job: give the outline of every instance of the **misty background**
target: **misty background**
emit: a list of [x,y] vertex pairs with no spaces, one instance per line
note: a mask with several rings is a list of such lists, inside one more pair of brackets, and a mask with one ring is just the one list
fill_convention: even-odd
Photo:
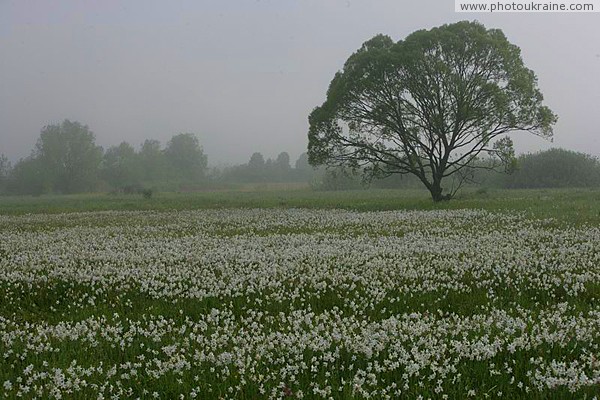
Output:
[[[390,1],[269,1],[265,0],[213,1],[0,1],[0,192],[34,194],[113,190],[138,193],[148,190],[198,190],[227,188],[236,183],[303,182],[322,189],[358,188],[362,182],[339,171],[309,168],[306,155],[309,112],[324,101],[330,81],[349,56],[374,35],[383,33],[398,41],[415,31],[467,19],[480,21],[488,28],[501,28],[510,42],[520,47],[525,65],[536,73],[547,105],[559,116],[553,143],[524,132],[511,135],[522,169],[508,178],[487,174],[476,179],[486,185],[504,187],[600,186],[600,131],[600,26],[597,13],[548,14],[514,13],[454,13],[454,0]],[[70,145],[40,141],[45,132],[62,130],[63,135],[82,138],[88,149],[79,153],[83,160],[91,160],[88,167],[74,166],[61,172],[57,159],[71,156],[55,151]],[[415,177],[394,177],[374,184],[381,187],[420,187]]]
[[501,28],[512,43],[520,47],[525,64],[536,73],[547,105],[560,116],[552,143],[526,133],[512,135],[517,155],[558,147],[595,156],[600,155],[599,127],[600,123],[600,26],[597,13],[579,14],[492,14],[454,13],[454,0],[388,1],[269,1],[265,0],[231,1],[9,1],[0,1],[0,151],[13,165],[32,153],[43,127],[61,124],[65,119],[87,125],[95,136],[95,143],[106,150],[126,141],[138,152],[146,139],[157,141],[164,150],[175,134],[195,133],[208,164],[202,175],[207,176],[209,167],[246,167],[255,152],[272,165],[285,153],[293,169],[307,147],[308,113],[323,102],[330,81],[346,60],[364,41],[381,32],[398,41],[414,31],[466,19],[477,19],[488,28]]

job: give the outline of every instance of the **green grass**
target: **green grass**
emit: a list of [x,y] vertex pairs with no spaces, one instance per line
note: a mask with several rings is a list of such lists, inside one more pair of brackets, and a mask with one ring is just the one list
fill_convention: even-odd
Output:
[[295,190],[229,191],[182,193],[157,193],[150,200],[136,195],[84,194],[78,195],[12,196],[0,197],[0,215],[19,215],[31,213],[58,213],[115,210],[187,210],[225,208],[315,208],[328,209],[335,208],[365,211],[392,210],[404,209],[412,210],[453,209],[474,208],[492,211],[516,211],[523,212],[534,218],[553,218],[575,224],[600,224],[600,189],[547,189],[525,190],[465,190],[450,202],[433,203],[425,190],[398,190],[382,189],[339,191],[315,191],[308,189]]

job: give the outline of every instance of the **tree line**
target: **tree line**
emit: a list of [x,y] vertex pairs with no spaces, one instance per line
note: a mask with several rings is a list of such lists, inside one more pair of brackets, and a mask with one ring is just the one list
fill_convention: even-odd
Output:
[[[465,174],[468,186],[482,188],[507,189],[571,188],[600,188],[600,160],[596,157],[584,153],[558,148],[553,148],[548,150],[524,154],[517,156],[509,171],[498,169],[481,168],[482,165],[489,165],[489,161],[484,159],[474,159],[472,168],[465,168]],[[319,175],[319,181],[317,187],[327,190],[340,190],[357,189],[369,187],[382,188],[404,188],[415,189],[424,187],[417,176],[396,174],[380,179],[375,179],[365,182],[361,173],[355,174],[341,168],[332,168]]]
[[180,181],[199,181],[203,179],[207,168],[207,158],[196,136],[190,133],[175,134],[162,149],[160,142],[153,140],[145,140],[137,152],[131,144],[124,142],[105,150],[95,143],[95,136],[88,126],[75,121],[65,120],[61,123],[44,126],[31,154],[11,167],[4,155],[0,163],[2,170],[2,184],[0,188],[6,193],[18,194],[73,193],[96,191],[105,189],[120,190],[130,190],[141,185],[173,180]]
[[212,170],[211,177],[216,181],[227,183],[239,183],[292,182],[309,182],[316,171],[308,164],[308,157],[306,153],[302,153],[292,166],[289,154],[285,151],[280,153],[275,159],[266,158],[259,152],[254,152],[247,163],[224,168],[219,170]]
[[[86,125],[66,120],[61,123],[44,126],[31,155],[11,165],[6,156],[0,154],[0,194],[28,194],[97,192],[146,193],[150,190],[170,191],[226,188],[249,183],[303,182],[318,190],[338,190],[374,188],[421,188],[422,184],[417,176],[397,174],[365,181],[362,173],[338,167],[311,167],[307,153],[302,153],[294,163],[287,152],[281,152],[274,159],[266,158],[259,152],[254,152],[246,163],[222,168],[208,168],[208,159],[197,137],[191,133],[175,134],[164,146],[157,140],[147,139],[137,148],[126,142],[104,149],[96,144],[94,134]],[[475,166],[470,171],[469,181],[471,185],[500,188],[600,187],[600,161],[595,157],[582,153],[556,148],[545,151],[518,156],[509,175]],[[482,158],[473,163],[483,163]]]
[[208,168],[208,159],[196,135],[189,133],[175,134],[164,146],[157,140],[146,139],[137,150],[128,141],[105,149],[96,144],[94,134],[88,126],[75,121],[65,120],[61,123],[42,127],[41,133],[29,157],[21,159],[13,167],[5,155],[0,155],[0,194],[25,194],[38,195],[48,193],[64,194],[99,191],[139,193],[153,189],[168,191],[187,189],[200,189],[212,186],[218,183],[275,182],[306,181],[311,170],[306,153],[301,155],[292,169],[289,153],[281,152],[275,160],[265,158],[260,152],[252,154],[248,163],[226,168]]

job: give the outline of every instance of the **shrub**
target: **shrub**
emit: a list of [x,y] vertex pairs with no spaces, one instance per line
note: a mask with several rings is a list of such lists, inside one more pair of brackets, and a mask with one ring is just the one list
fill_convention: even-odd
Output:
[[518,168],[506,181],[506,187],[513,188],[548,188],[571,187],[590,187],[600,185],[600,163],[598,159],[590,155],[558,148],[536,153],[523,155],[518,158]]

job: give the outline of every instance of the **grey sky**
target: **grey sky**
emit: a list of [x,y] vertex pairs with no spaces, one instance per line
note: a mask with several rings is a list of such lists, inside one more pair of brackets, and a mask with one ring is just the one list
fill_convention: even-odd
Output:
[[95,132],[98,143],[105,147],[127,141],[137,146],[148,137],[165,143],[174,133],[193,132],[199,135],[211,164],[246,162],[252,152],[260,151],[267,157],[274,157],[281,151],[289,151],[293,161],[307,147],[307,114],[323,101],[329,82],[348,56],[376,33],[387,34],[397,41],[415,30],[466,19],[476,19],[490,27],[501,28],[512,42],[521,47],[525,64],[536,72],[547,103],[560,117],[553,144],[526,134],[513,135],[518,152],[533,151],[555,145],[600,156],[600,14],[455,14],[453,0],[352,0],[334,1],[268,0],[128,1],[0,1],[0,151],[14,161],[30,153],[42,126],[68,118],[87,124]]

